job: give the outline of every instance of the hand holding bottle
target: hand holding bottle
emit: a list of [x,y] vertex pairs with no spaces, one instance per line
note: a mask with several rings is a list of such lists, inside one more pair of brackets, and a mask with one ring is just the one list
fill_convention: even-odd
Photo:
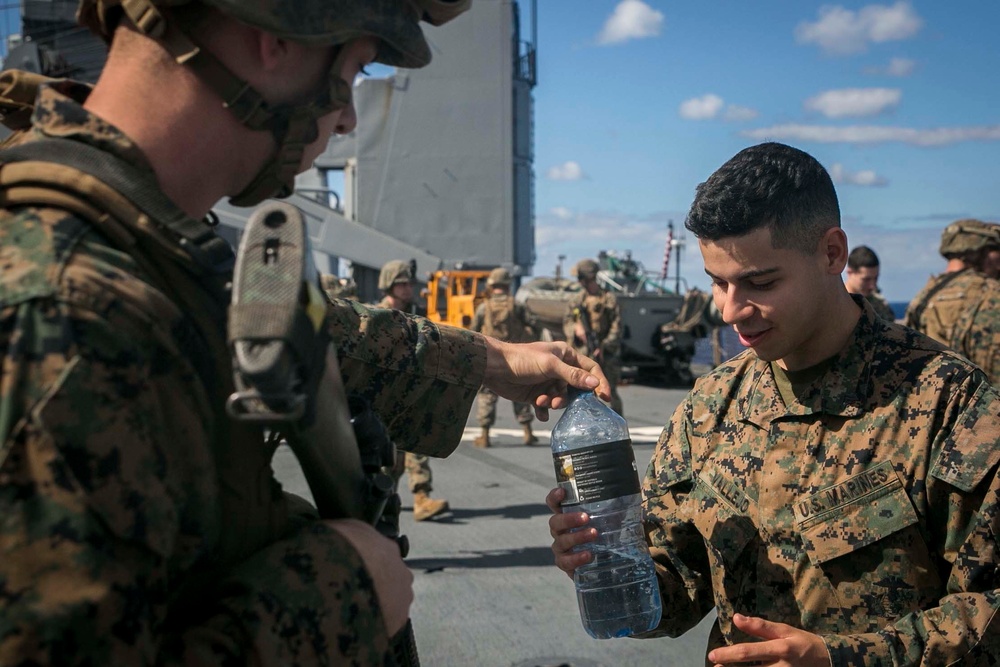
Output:
[[565,491],[560,487],[556,487],[546,497],[546,504],[553,513],[549,520],[550,533],[553,539],[552,549],[556,566],[572,578],[577,567],[590,563],[593,557],[589,550],[574,551],[575,547],[595,541],[598,535],[597,530],[591,527],[585,527],[589,522],[589,516],[582,511],[564,512],[560,504],[565,499]]

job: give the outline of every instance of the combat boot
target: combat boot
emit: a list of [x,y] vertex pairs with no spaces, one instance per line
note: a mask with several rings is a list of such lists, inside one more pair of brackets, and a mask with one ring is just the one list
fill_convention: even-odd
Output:
[[523,445],[530,446],[538,443],[537,437],[533,434],[532,429],[530,423],[524,423],[523,426],[524,432]]
[[485,427],[482,430],[481,435],[475,438],[474,443],[475,446],[481,448],[486,448],[490,447],[489,429]]
[[443,499],[432,499],[426,492],[416,492],[414,495],[414,502],[413,513],[415,521],[422,521],[439,515],[446,511],[450,508],[448,501]]

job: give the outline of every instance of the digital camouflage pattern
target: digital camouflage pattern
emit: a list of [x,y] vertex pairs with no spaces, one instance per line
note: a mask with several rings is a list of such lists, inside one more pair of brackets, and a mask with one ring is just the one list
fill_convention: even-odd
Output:
[[[529,342],[535,339],[534,333],[527,321],[527,317],[524,307],[516,302],[508,293],[493,293],[477,307],[470,329],[507,342]],[[496,421],[496,407],[499,397],[487,387],[481,387],[477,401],[477,423],[483,428],[489,429]],[[512,402],[513,410],[519,424],[530,424],[533,420],[533,408],[529,403]],[[504,269],[494,269],[489,278],[490,284],[500,286],[509,285],[509,276]]]
[[969,302],[959,317],[952,331],[949,346],[961,353],[985,371],[994,387],[1000,388],[1000,290],[1000,282],[992,289],[984,290],[978,301]]
[[[611,406],[618,414],[624,416],[623,403],[617,389],[621,379],[621,362],[620,358],[622,329],[620,308],[615,295],[601,287],[598,295],[591,295],[584,290],[577,292],[568,303],[566,314],[563,321],[563,330],[567,342],[577,353],[587,356],[588,352],[586,342],[576,339],[575,332],[576,319],[574,313],[578,307],[588,313],[592,330],[596,333],[601,351],[600,365],[610,384],[612,397]],[[596,267],[596,263],[591,260],[582,260],[577,265],[578,271],[587,271],[591,268],[589,264],[584,266],[585,262],[589,262]]]
[[735,612],[795,626],[822,635],[835,666],[994,665],[1000,652],[1000,571],[1000,397],[977,368],[929,338],[879,318],[866,306],[849,343],[789,407],[782,401],[769,364],[747,350],[699,379],[662,433],[644,480],[644,523],[663,594],[663,620],[654,634],[678,635],[696,625],[714,606],[719,614],[708,648],[754,640],[734,629]]
[[[227,421],[221,408],[232,376],[227,354],[214,354],[181,310],[138,265],[135,257],[85,221],[53,208],[0,211],[0,634],[0,664],[282,664],[382,664],[388,642],[369,575],[347,541],[321,523],[307,520],[273,478],[268,450],[259,432]],[[485,369],[485,347],[474,334],[343,301],[329,307],[328,320],[347,388],[367,395],[394,438],[443,456],[456,447]],[[60,136],[94,145],[130,163],[139,174],[151,171],[140,151],[125,136],[54,90],[42,89],[30,136]],[[210,338],[224,340],[224,312]]]
[[[967,332],[960,332],[956,337],[956,326],[965,313],[980,307],[989,293],[1000,291],[1000,280],[989,278],[974,269],[969,268],[952,273],[946,273],[931,277],[906,309],[905,325],[929,336],[939,342],[954,348],[971,359],[973,355],[981,359],[983,354],[992,354],[989,349],[985,351],[955,346]],[[980,344],[985,342],[991,347],[990,336],[975,335],[976,342]]]
[[889,304],[882,295],[877,292],[873,292],[865,297],[871,305],[876,314],[883,319],[889,322],[894,322],[896,319],[896,315]]

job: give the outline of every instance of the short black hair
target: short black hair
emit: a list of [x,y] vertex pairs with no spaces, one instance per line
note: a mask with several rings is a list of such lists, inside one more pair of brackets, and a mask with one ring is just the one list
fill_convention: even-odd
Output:
[[868,246],[861,245],[853,249],[850,253],[848,259],[848,266],[851,270],[856,271],[861,268],[878,268],[880,264],[877,254]]
[[771,227],[773,247],[797,249],[809,253],[814,252],[823,233],[830,228],[841,226],[838,198],[830,175],[816,159],[803,151],[780,143],[768,142],[747,148],[739,152],[697,187],[695,197],[684,226],[700,239],[715,241],[727,237],[743,236],[765,226]]

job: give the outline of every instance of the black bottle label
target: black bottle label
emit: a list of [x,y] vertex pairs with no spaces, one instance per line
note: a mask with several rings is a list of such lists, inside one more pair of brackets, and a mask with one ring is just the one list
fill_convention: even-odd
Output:
[[561,506],[596,502],[639,493],[640,487],[630,438],[618,441],[600,444],[567,452],[553,453],[557,484],[567,492]]

